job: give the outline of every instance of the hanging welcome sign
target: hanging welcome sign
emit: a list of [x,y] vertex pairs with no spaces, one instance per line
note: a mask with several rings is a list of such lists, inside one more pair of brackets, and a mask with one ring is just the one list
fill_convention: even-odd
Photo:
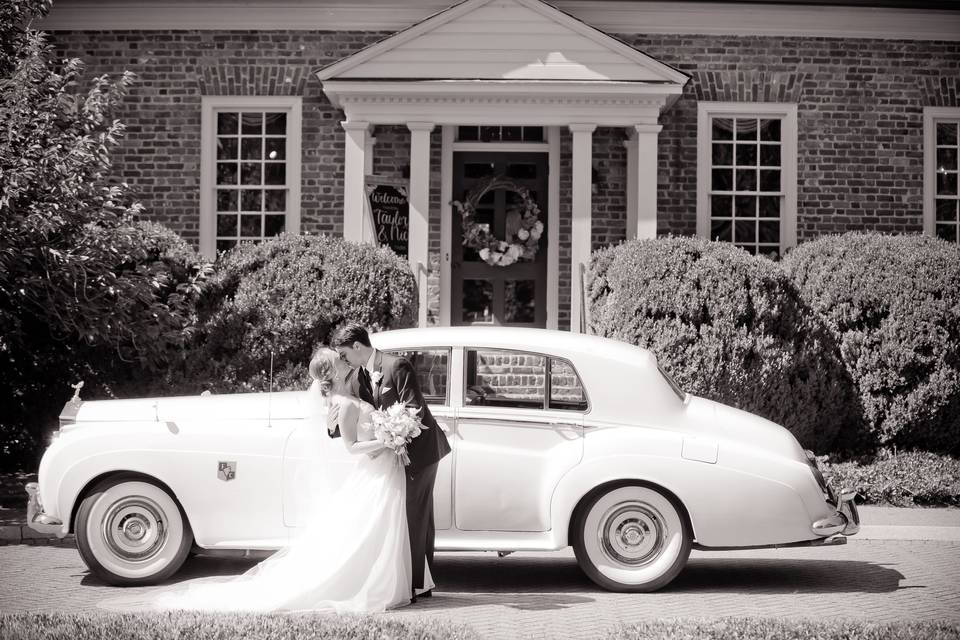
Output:
[[409,228],[410,218],[407,181],[367,175],[365,188],[372,235],[378,244],[389,247],[400,256],[406,258],[409,252]]

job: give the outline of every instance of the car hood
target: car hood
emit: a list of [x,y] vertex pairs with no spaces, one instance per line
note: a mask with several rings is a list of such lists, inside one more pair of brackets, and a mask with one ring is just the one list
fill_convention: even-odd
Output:
[[802,461],[807,460],[803,449],[792,433],[780,425],[754,414],[714,401],[692,395],[688,397],[686,410],[693,423],[700,427],[702,435],[735,442]]
[[258,421],[302,418],[306,416],[309,406],[307,392],[275,392],[238,394],[162,397],[135,399],[84,401],[77,411],[76,418],[77,425],[87,422],[140,421],[221,421],[254,420]]

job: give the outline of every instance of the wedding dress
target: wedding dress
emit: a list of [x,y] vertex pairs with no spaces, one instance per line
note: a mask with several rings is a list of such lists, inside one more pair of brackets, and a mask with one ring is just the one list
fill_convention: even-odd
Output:
[[[99,604],[101,608],[129,611],[184,609],[207,611],[277,612],[319,611],[342,612],[376,612],[407,604],[410,600],[412,575],[405,502],[405,475],[400,459],[389,450],[372,459],[366,454],[357,454],[357,464],[338,490],[323,503],[323,508],[310,515],[303,530],[291,544],[239,576],[202,578],[141,594],[110,599]],[[340,402],[354,403],[358,410],[357,443],[372,440],[368,418],[373,407],[355,398],[340,398]],[[433,587],[428,568],[424,586]]]

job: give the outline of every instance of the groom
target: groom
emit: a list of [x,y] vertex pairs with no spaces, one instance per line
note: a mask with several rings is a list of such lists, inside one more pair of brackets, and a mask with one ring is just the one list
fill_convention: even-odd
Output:
[[[433,507],[433,492],[439,461],[451,451],[446,437],[435,421],[421,392],[415,371],[408,360],[375,350],[371,345],[366,327],[358,323],[350,323],[335,331],[330,344],[348,364],[354,368],[358,395],[380,409],[384,409],[398,402],[420,410],[418,415],[425,429],[407,445],[410,463],[406,468],[406,508],[411,550],[413,601],[424,586],[424,557],[433,573],[434,540],[435,534]],[[430,590],[419,594],[424,597],[432,595]]]

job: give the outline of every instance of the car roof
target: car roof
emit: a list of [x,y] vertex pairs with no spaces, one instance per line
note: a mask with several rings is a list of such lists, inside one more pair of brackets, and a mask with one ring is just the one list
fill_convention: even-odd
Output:
[[563,331],[520,327],[474,326],[432,327],[392,330],[371,334],[371,341],[377,349],[389,349],[422,347],[467,346],[513,349],[566,356],[585,355],[639,364],[638,359],[647,360],[654,365],[655,359],[652,353],[645,349],[619,341],[598,336]]

